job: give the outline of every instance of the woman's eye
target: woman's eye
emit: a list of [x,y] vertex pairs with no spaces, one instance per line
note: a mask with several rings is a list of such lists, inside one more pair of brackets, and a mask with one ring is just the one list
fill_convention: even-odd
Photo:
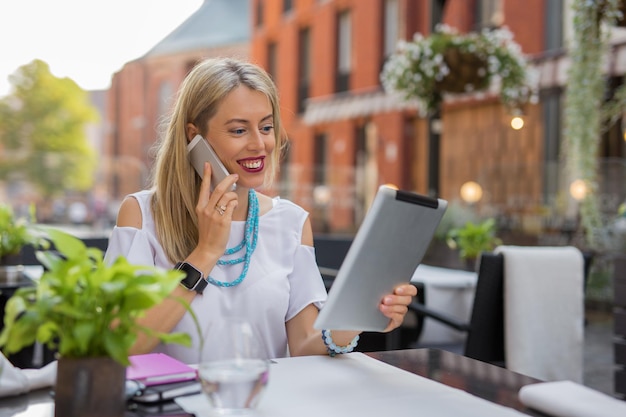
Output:
[[270,133],[273,129],[274,128],[273,125],[262,126],[261,131],[264,133]]
[[233,129],[232,132],[237,135],[241,135],[245,133],[245,129],[241,128],[236,128],[238,129]]

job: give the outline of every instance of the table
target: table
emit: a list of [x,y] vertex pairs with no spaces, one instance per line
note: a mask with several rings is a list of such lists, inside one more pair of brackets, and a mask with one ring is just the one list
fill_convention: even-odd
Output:
[[367,355],[384,362],[410,372],[467,392],[480,398],[512,408],[534,417],[541,417],[545,415],[529,409],[519,401],[518,396],[519,389],[524,386],[542,381],[490,364],[469,358],[458,354],[442,350],[430,348],[426,349],[412,349],[366,353]]
[[[513,408],[531,416],[542,417],[543,415],[528,409],[519,402],[517,395],[520,388],[525,385],[536,383],[541,381],[492,365],[449,352],[436,349],[408,349],[402,350],[374,352],[366,353],[370,357],[413,373],[465,391],[471,394],[489,401]],[[54,415],[53,402],[48,389],[42,389],[22,396],[0,399],[0,417],[24,416],[33,417],[50,417]],[[134,417],[135,413],[129,412],[127,417]],[[416,407],[416,415],[418,415],[419,407]]]

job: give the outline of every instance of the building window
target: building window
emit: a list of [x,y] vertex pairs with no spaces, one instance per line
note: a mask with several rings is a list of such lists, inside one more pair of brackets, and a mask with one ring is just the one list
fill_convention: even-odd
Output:
[[326,182],[326,175],[327,153],[327,135],[324,133],[317,133],[314,138],[314,166],[314,173],[313,177],[314,181],[314,185],[324,185]]
[[311,65],[311,61],[310,28],[304,28],[299,31],[298,60],[298,112],[303,113],[305,109],[306,100],[309,96]]
[[283,13],[286,14],[292,11],[293,7],[293,1],[291,0],[283,0]]
[[263,3],[264,0],[257,0],[256,5],[256,26],[259,27],[263,25],[264,4]]
[[368,157],[366,125],[356,126],[354,131],[355,137],[354,172],[355,193],[354,214],[354,220],[356,225],[360,225],[364,218],[366,210],[367,183],[366,178],[366,173]]
[[338,15],[337,36],[337,66],[335,92],[344,92],[349,90],[350,75],[352,64],[351,60],[352,42],[351,31],[352,33],[351,16],[349,11],[343,11]]
[[170,111],[174,96],[174,90],[171,83],[169,81],[165,81],[160,85],[159,90],[158,113],[160,118],[167,115]]
[[383,13],[384,17],[383,24],[383,58],[385,59],[395,52],[396,46],[399,39],[399,17],[398,0],[385,0]]
[[435,31],[437,25],[443,22],[444,10],[446,0],[433,0],[432,3],[430,21],[430,28],[431,32]]
[[275,84],[279,83],[278,82],[278,58],[277,45],[275,42],[271,42],[268,44],[267,55],[267,71],[272,78]]
[[476,4],[475,24],[477,31],[486,28],[496,28],[502,26],[504,22],[504,15],[503,0],[478,0]]

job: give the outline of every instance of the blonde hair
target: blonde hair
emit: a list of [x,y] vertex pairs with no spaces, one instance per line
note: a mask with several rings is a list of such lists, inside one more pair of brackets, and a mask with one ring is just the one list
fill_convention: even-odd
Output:
[[265,186],[272,183],[284,143],[281,127],[278,94],[272,79],[262,68],[250,63],[231,58],[212,58],[199,62],[185,78],[178,93],[177,100],[164,135],[157,149],[152,185],[155,190],[151,204],[158,238],[169,260],[174,263],[185,259],[198,243],[198,224],[195,208],[200,190],[201,180],[188,160],[186,148],[187,144],[186,127],[188,123],[194,124],[203,136],[207,136],[208,122],[216,113],[221,102],[233,89],[242,86],[264,93],[271,102],[276,145],[270,157],[270,162],[265,180]]

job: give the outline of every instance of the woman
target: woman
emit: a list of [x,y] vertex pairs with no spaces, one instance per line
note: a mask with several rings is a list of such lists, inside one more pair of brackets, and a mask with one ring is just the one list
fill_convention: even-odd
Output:
[[[227,58],[202,61],[192,70],[183,83],[166,133],[158,150],[152,189],[131,194],[122,203],[106,256],[109,261],[123,254],[133,263],[181,269],[188,275],[173,295],[189,302],[199,319],[204,343],[200,359],[211,358],[211,344],[222,336],[212,333],[212,324],[227,316],[245,317],[253,325],[267,358],[301,355],[344,353],[353,349],[359,332],[341,331],[320,333],[312,326],[327,295],[316,264],[313,246],[313,235],[308,213],[298,206],[284,199],[268,197],[254,190],[271,183],[283,144],[277,91],[271,79],[261,68],[246,62]],[[142,324],[161,332],[180,331],[189,333],[194,341],[191,348],[174,345],[158,345],[156,340],[140,336],[134,348],[134,353],[161,351],[187,362],[197,362],[200,343],[192,317],[177,301],[168,300],[150,311],[142,320]],[[210,184],[212,166],[205,162],[202,180],[188,160],[187,146],[198,134],[210,143],[230,174],[212,190]],[[411,284],[399,286],[381,301],[380,311],[390,319],[386,332],[397,328],[402,322],[415,289]]]

